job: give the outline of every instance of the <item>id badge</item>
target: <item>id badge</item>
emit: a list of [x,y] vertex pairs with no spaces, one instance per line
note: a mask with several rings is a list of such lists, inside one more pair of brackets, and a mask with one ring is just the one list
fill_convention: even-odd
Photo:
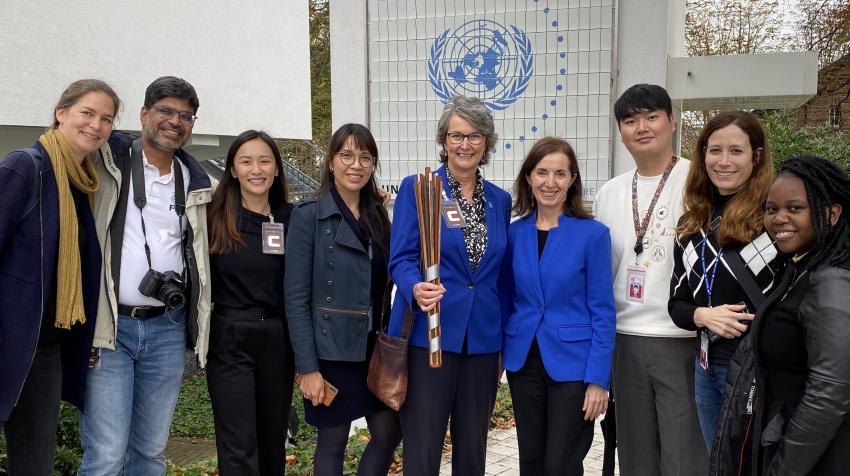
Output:
[[707,370],[709,365],[708,361],[709,343],[709,337],[707,332],[703,331],[699,333],[700,335],[700,339],[699,362],[700,366],[703,370]]
[[99,368],[100,361],[100,357],[101,349],[93,347],[90,352],[88,367],[90,369],[95,369]]
[[627,281],[626,300],[631,302],[644,303],[646,271],[644,267],[636,265],[627,267]]
[[444,220],[448,228],[462,228],[467,226],[458,202],[454,199],[444,199],[441,203],[441,209]]
[[284,225],[281,223],[269,223],[267,222],[262,224],[262,250],[264,254],[280,255],[284,255]]

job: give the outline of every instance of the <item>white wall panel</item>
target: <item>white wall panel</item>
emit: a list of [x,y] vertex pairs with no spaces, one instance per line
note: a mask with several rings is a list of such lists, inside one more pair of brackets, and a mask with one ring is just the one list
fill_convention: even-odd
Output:
[[[404,176],[438,164],[438,148],[434,143],[435,129],[444,101],[434,90],[441,88],[444,96],[460,93],[477,96],[486,102],[507,106],[494,111],[499,142],[493,151],[494,161],[483,169],[486,178],[509,190],[524,155],[537,139],[551,134],[565,138],[575,147],[583,175],[587,198],[591,199],[597,187],[608,179],[610,95],[613,25],[612,0],[564,0],[560,1],[508,0],[368,0],[369,86],[369,123],[381,150],[381,184],[393,193]],[[459,66],[467,82],[459,82],[448,76]],[[496,51],[494,64],[483,64],[484,55]],[[519,83],[528,85],[522,94],[514,94]],[[438,75],[429,77],[429,61]],[[485,73],[489,70],[495,81],[489,82]]]
[[13,0],[0,2],[0,125],[46,126],[61,91],[73,80],[89,77],[102,78],[115,88],[125,105],[118,127],[129,129],[139,129],[139,114],[146,86],[160,75],[175,75],[188,80],[197,90],[201,104],[194,130],[196,134],[235,135],[248,128],[263,128],[276,137],[311,139],[308,9],[307,0],[254,0],[248,3],[236,3],[223,0],[190,0],[165,3],[147,0],[112,2],[81,0],[70,2],[42,0]]

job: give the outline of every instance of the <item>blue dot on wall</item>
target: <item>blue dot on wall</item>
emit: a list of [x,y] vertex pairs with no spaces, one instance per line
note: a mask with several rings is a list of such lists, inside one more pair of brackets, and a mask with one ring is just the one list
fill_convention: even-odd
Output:
[[532,132],[536,132],[538,130],[537,126],[532,126],[531,129]]
[[563,89],[563,85],[560,85],[560,84],[556,86],[556,90],[558,91],[562,91]]
[[550,103],[551,106],[555,106],[556,104],[556,100],[551,100]]
[[561,58],[565,58],[566,57],[566,53],[565,52],[561,52],[560,55]]
[[557,27],[558,25],[558,21],[553,21],[552,24],[553,27]]
[[564,37],[562,36],[558,36],[558,42],[562,42],[564,41]]
[[511,144],[510,143],[506,143],[505,145],[505,149],[509,149],[511,148]]
[[547,7],[543,9],[544,13],[549,13],[550,9],[551,8]]
[[496,153],[497,152],[497,148],[495,146],[492,150],[492,153]]
[[543,120],[544,120],[548,119],[548,115],[547,113],[543,113],[545,114],[541,114],[543,115],[541,116]]
[[524,142],[525,138],[525,136],[524,135],[520,135],[518,139],[520,142]]
[[566,74],[566,70],[567,69],[563,68],[559,70],[561,75],[565,75]]

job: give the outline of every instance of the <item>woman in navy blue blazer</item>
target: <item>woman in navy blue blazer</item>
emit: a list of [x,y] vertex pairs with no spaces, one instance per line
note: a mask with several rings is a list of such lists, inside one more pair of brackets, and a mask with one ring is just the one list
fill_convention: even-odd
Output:
[[612,287],[609,231],[584,209],[580,174],[574,151],[565,140],[548,137],[536,142],[524,160],[515,183],[516,203],[513,210],[520,219],[510,225],[508,250],[503,263],[503,278],[512,294],[502,297],[507,300],[503,357],[514,405],[522,475],[583,475],[583,461],[593,440],[593,420],[606,411],[615,334],[616,316]]
[[[412,176],[403,179],[394,208],[390,249],[389,270],[398,288],[392,310],[389,334],[398,335],[406,308],[414,312],[414,324],[410,338],[408,362],[409,378],[407,400],[400,410],[404,449],[405,476],[437,475],[448,421],[450,417],[453,446],[452,467],[455,475],[483,475],[489,418],[494,404],[500,370],[498,357],[503,345],[498,280],[507,240],[510,204],[509,194],[482,178],[479,167],[486,164],[497,139],[492,113],[478,99],[459,96],[447,103],[437,126],[437,143],[444,147],[439,159],[445,164],[437,170],[448,199],[457,201],[465,220],[464,228],[449,228],[442,223],[440,275],[442,286],[423,282],[420,261],[420,240]],[[443,364],[441,368],[428,368],[426,312],[439,301],[441,308]]]

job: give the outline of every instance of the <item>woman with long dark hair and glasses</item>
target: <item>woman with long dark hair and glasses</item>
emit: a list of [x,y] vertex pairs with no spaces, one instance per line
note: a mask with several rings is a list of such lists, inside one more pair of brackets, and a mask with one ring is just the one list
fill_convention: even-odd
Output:
[[[306,421],[317,428],[318,439],[314,456],[314,474],[318,476],[336,476],[342,474],[343,457],[352,421],[365,416],[371,437],[359,463],[358,475],[386,475],[401,436],[397,413],[387,407],[372,394],[366,384],[369,360],[374,346],[376,333],[381,326],[388,308],[387,277],[387,259],[389,252],[390,222],[375,179],[378,157],[377,145],[369,130],[360,124],[344,124],[333,134],[323,166],[321,184],[314,199],[299,203],[293,211],[287,240],[285,289],[288,320],[295,356],[295,369],[301,375],[300,386],[303,395]],[[326,405],[329,397],[325,381],[337,389],[336,397]]]

